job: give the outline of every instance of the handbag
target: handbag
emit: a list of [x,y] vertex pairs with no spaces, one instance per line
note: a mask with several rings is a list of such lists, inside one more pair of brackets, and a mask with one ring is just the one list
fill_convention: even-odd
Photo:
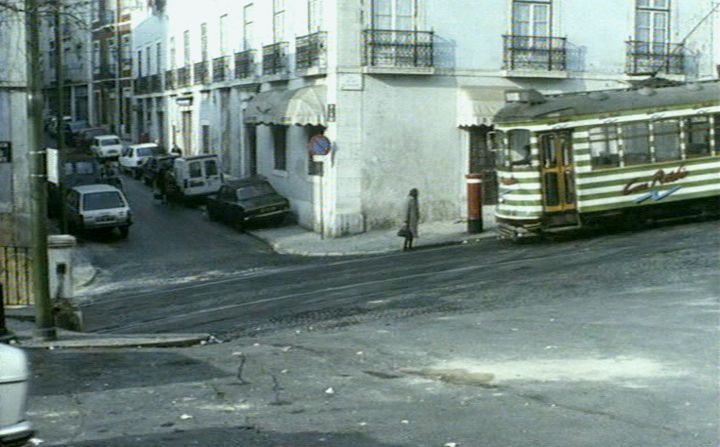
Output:
[[398,229],[397,236],[405,238],[407,238],[411,236],[411,233],[407,224]]

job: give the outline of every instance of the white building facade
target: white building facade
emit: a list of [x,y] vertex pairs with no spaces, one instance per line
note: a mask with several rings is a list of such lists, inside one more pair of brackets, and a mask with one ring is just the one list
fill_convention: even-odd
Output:
[[[720,14],[715,0],[610,0],[606,2],[578,2],[566,0],[285,0],[203,1],[169,0],[163,13],[134,28],[134,51],[144,66],[135,65],[135,134],[180,147],[185,154],[218,153],[227,173],[234,176],[263,175],[290,200],[300,225],[333,237],[397,224],[402,218],[400,207],[409,188],[419,188],[422,220],[457,220],[466,216],[466,173],[484,174],[487,204],[495,200],[493,159],[484,142],[495,112],[502,106],[504,89],[532,87],[544,93],[623,88],[652,74],[678,81],[717,79],[720,60]],[[321,133],[333,144],[329,155],[310,157],[308,140]]]

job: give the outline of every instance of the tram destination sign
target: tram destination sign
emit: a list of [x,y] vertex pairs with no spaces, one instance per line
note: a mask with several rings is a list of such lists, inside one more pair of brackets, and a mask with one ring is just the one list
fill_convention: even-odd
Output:
[[12,146],[10,141],[0,141],[0,163],[12,163]]

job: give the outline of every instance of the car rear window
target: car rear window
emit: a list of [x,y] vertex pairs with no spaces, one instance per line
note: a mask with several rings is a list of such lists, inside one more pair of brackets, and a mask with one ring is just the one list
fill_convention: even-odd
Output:
[[116,145],[120,144],[120,143],[119,139],[104,139],[99,141],[102,146]]
[[156,152],[156,148],[144,147],[140,148],[136,148],[136,155],[144,157],[145,156],[152,156],[157,154],[159,152]]
[[238,200],[244,200],[256,197],[275,193],[274,189],[270,185],[266,183],[257,183],[259,184],[250,185],[238,188],[237,192],[237,196]]
[[115,191],[107,191],[105,192],[98,192],[85,194],[83,197],[83,210],[96,210],[118,208],[125,207],[125,203],[119,193]]

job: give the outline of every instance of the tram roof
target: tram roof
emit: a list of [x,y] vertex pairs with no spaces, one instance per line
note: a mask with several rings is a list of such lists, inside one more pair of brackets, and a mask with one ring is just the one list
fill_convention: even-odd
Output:
[[720,103],[720,80],[699,82],[660,87],[639,86],[628,89],[577,92],[555,95],[542,95],[532,89],[530,97],[534,99],[529,102],[509,102],[494,116],[495,124],[506,124],[575,116],[584,116],[636,110],[648,110],[664,107],[673,107],[711,102]]

